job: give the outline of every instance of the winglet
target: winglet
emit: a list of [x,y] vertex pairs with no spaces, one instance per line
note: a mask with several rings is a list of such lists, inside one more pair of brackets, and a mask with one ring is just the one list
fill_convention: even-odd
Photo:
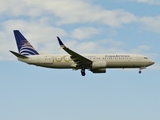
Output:
[[60,48],[64,48],[65,46],[59,37],[57,36],[58,41],[60,46],[62,47]]

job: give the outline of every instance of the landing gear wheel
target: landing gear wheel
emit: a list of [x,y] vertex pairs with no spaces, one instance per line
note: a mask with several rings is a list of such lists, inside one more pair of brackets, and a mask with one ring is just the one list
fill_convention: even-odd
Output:
[[81,75],[84,76],[86,75],[85,70],[86,69],[82,69],[81,71]]
[[143,71],[139,71],[139,74],[143,73],[141,72]]
[[87,74],[84,72],[81,73],[83,77],[84,76]]

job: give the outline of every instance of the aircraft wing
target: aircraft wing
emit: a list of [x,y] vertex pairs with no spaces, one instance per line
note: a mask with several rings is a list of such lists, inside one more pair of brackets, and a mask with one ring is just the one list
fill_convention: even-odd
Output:
[[57,37],[59,43],[61,47],[62,48],[69,54],[71,55],[71,59],[77,64],[77,67],[87,67],[87,68],[91,66],[92,62],[92,61],[81,55],[66,47],[63,43],[59,37]]

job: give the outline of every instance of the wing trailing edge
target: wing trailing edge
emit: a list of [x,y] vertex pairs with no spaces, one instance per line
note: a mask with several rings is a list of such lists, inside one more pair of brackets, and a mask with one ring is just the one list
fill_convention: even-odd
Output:
[[71,55],[71,59],[77,64],[77,67],[82,68],[83,67],[90,68],[93,61],[90,60],[84,56],[81,55],[66,47],[63,43],[59,37],[57,37],[59,44],[61,47],[62,49],[63,47],[63,51],[64,50],[69,54]]

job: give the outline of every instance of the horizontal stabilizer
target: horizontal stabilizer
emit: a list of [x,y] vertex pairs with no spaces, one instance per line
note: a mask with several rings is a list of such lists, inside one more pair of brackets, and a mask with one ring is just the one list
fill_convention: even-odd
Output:
[[16,57],[25,59],[29,57],[27,57],[25,56],[20,54],[13,51],[9,51],[16,56]]

